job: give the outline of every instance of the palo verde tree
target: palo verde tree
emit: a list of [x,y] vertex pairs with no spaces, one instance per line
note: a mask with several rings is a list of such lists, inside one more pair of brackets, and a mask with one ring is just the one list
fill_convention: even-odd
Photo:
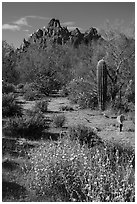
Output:
[[107,64],[109,82],[109,95],[111,99],[111,101],[115,102],[116,97],[119,98],[119,102],[121,103],[121,100],[125,93],[125,91],[130,80],[134,81],[135,65],[135,41],[133,38],[129,37],[122,33],[111,30],[111,33],[107,33],[107,37],[106,51],[106,55],[105,60]]
[[2,78],[4,81],[5,82],[11,83],[15,84],[18,83],[19,78],[19,74],[16,69],[16,64],[17,58],[15,50],[15,48],[7,43],[6,41],[2,41]]

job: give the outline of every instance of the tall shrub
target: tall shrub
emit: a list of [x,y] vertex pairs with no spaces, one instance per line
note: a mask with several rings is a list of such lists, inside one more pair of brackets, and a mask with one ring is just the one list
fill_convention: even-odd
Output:
[[97,107],[98,102],[97,99],[97,93],[96,84],[92,83],[92,81],[85,80],[82,78],[80,79],[75,79],[69,83],[68,87],[69,97],[72,102],[79,104],[80,107],[83,108],[90,108],[95,109],[93,108]]
[[3,94],[2,97],[2,116],[5,117],[20,116],[22,115],[22,107],[16,103],[16,101],[15,97],[13,93],[8,93],[10,94]]

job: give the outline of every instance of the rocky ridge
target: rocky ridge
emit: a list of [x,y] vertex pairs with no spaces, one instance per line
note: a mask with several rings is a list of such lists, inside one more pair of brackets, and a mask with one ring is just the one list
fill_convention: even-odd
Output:
[[42,48],[43,46],[43,48],[47,46],[47,42],[50,41],[53,43],[56,43],[62,45],[68,43],[72,44],[75,48],[79,46],[82,42],[83,43],[87,45],[92,41],[94,40],[95,41],[102,38],[100,34],[98,33],[97,29],[92,27],[84,33],[81,33],[79,29],[77,27],[75,30],[71,31],[69,31],[67,27],[61,26],[60,21],[57,19],[52,18],[48,24],[47,28],[45,27],[42,28],[37,30],[37,31],[32,33],[28,38],[27,41],[25,38],[20,48],[20,50],[24,51],[32,44],[39,43]]

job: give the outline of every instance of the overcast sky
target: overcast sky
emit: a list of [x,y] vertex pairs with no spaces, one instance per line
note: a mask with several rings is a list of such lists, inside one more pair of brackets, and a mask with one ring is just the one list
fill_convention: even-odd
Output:
[[111,24],[118,22],[125,28],[129,26],[134,21],[135,15],[135,3],[131,2],[105,2],[107,3],[101,2],[89,2],[85,3],[79,2],[74,3],[74,2],[43,2],[2,2],[2,36],[3,40],[6,40],[9,44],[13,44],[15,47],[19,47],[23,41],[23,37],[27,39],[28,35],[40,28],[47,25],[51,18],[55,18],[59,19],[61,24],[67,26],[71,30],[77,27],[83,32],[93,26],[94,27],[101,28],[108,19]]

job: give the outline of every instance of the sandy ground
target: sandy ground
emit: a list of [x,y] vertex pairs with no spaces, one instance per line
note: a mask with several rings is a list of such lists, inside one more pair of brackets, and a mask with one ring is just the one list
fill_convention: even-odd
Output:
[[[44,114],[47,117],[52,117],[56,114],[65,114],[66,118],[65,128],[66,127],[73,126],[78,124],[82,124],[92,128],[95,128],[97,130],[97,134],[102,138],[106,140],[110,140],[113,139],[127,143],[128,143],[133,146],[135,146],[135,125],[132,120],[128,118],[124,121],[123,130],[122,132],[119,132],[119,128],[117,122],[116,117],[112,118],[107,118],[100,112],[95,110],[87,109],[79,109],[78,105],[72,104],[70,102],[66,97],[52,97],[54,98],[49,98],[48,112]],[[35,104],[35,101],[26,101],[26,103],[22,105],[24,109],[32,109]],[[73,107],[74,111],[61,111],[59,108],[63,106],[69,106]],[[24,100],[20,98],[19,100]],[[108,115],[111,116],[113,115]]]
[[72,105],[68,99],[59,97],[60,98],[52,98],[50,102],[49,103],[48,109],[51,111],[59,112],[60,114],[60,107],[63,105],[69,105],[73,107],[74,109],[74,111],[64,111],[63,113],[65,114],[66,118],[66,126],[71,126],[79,124],[83,124],[87,126],[92,128],[96,128],[98,132],[98,135],[104,139],[109,140],[114,138],[115,140],[124,141],[125,143],[129,143],[133,146],[135,146],[135,125],[131,119],[127,117],[127,120],[124,121],[123,130],[122,132],[119,131],[119,127],[117,121],[115,117],[111,119],[112,118],[106,118],[103,114],[98,111],[94,111],[90,109],[83,109],[82,111],[80,108],[79,110],[77,105]]

